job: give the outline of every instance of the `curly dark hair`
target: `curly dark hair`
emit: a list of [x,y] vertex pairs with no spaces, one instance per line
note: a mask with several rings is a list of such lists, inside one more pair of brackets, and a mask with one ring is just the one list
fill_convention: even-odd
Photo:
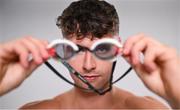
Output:
[[109,34],[107,33],[115,34],[119,32],[119,20],[118,15],[114,6],[110,4],[105,1],[99,0],[82,0],[74,2],[73,2],[63,11],[62,15],[57,18],[57,20],[56,24],[62,31],[63,36],[66,37],[69,35],[74,34],[79,38],[85,37],[85,36],[90,34],[94,37],[100,38],[104,36],[102,35]]

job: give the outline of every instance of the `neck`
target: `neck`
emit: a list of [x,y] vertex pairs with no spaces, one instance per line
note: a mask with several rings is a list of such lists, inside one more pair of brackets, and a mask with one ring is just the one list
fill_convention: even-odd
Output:
[[112,90],[108,92],[103,95],[100,95],[94,92],[90,92],[84,91],[78,88],[74,88],[73,90],[74,98],[75,105],[79,108],[108,108],[112,107],[113,102],[113,98],[114,90],[113,88]]

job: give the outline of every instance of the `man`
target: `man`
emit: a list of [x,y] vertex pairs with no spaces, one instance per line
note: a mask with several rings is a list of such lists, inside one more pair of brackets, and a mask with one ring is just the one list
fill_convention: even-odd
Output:
[[[176,85],[180,82],[180,59],[177,54],[175,49],[164,45],[153,39],[141,33],[131,37],[124,43],[124,47],[122,51],[124,57],[137,73],[137,74],[145,85],[152,91],[166,100],[172,108],[180,108],[180,86]],[[57,20],[57,24],[62,30],[63,36],[67,39],[82,47],[90,48],[93,43],[102,38],[111,38],[118,35],[119,21],[116,11],[113,6],[104,1],[94,0],[81,0],[72,3],[69,7],[64,10],[62,14]],[[46,48],[48,44],[47,41],[41,40],[31,37],[28,37],[5,43],[0,45],[0,96],[17,87],[40,65],[50,57],[50,56]],[[25,105],[21,108],[27,108],[32,109],[39,108],[37,109],[50,108],[97,108],[95,109],[104,108],[122,108],[126,109],[135,108],[168,108],[160,102],[150,97],[140,97],[119,88],[113,86],[111,90],[107,92],[103,95],[99,95],[94,92],[85,91],[76,87],[64,93],[59,95],[52,99],[34,102]],[[81,51],[80,56],[72,59],[67,62],[77,71],[83,75],[99,75],[94,80],[90,80],[90,82],[95,88],[100,88],[108,86],[112,71],[113,63],[94,58],[91,52],[86,50],[87,51]],[[77,85],[81,85],[82,87],[87,88],[85,84],[72,75],[72,77]],[[142,63],[139,58],[140,53],[143,53],[144,57],[144,61]],[[32,54],[33,59],[29,62],[28,58],[28,54]]]

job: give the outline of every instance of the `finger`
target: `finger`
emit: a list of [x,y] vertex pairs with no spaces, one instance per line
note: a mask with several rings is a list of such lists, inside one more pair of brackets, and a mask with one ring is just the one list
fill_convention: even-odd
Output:
[[170,61],[175,61],[172,59],[176,59],[178,56],[177,50],[176,49],[172,47],[168,47],[164,45],[161,45],[161,50],[159,50],[157,54],[157,58],[158,62],[160,62],[162,65],[166,63],[163,62]]
[[140,56],[142,52],[143,54],[143,52],[147,47],[147,43],[145,39],[141,39],[141,40],[135,43],[134,44],[131,50],[130,49],[131,59],[133,61],[131,61],[134,66],[140,63],[141,63],[141,57]]
[[49,43],[47,40],[42,40],[43,44],[47,47]]
[[142,54],[146,47],[146,40],[143,38],[141,38],[138,42],[134,42],[131,49],[129,50],[129,54],[123,54],[123,56],[132,66],[136,66],[137,64],[141,63],[141,56],[140,58],[141,52]]
[[27,40],[26,38],[21,41],[22,46],[26,47],[28,50],[28,52],[29,50],[31,55],[32,53],[32,58],[34,59],[37,64],[41,64],[43,61],[42,57],[40,53],[40,51],[37,45],[29,40]]
[[39,51],[41,55],[43,58],[44,59],[48,59],[49,57],[49,56],[46,46],[47,48],[47,41],[45,41],[37,39],[30,37],[28,37],[29,40],[35,44],[36,44],[36,45],[40,51]]
[[144,57],[144,66],[148,73],[152,73],[155,69],[156,71],[157,65],[155,60],[157,56],[157,51],[152,48],[149,47],[145,52]]
[[124,48],[118,48],[117,53],[118,54],[122,55],[123,49]]
[[[1,58],[3,58],[3,60],[5,60],[7,63],[9,60],[14,60],[17,57],[17,54],[14,53],[14,50],[13,50],[15,46],[13,44],[12,42],[9,42],[9,43],[4,43],[4,44],[1,44],[1,49],[0,50],[2,51],[0,53]],[[1,60],[2,60],[2,59]]]
[[123,54],[127,55],[131,52],[130,51],[134,44],[135,43],[142,39],[144,36],[144,34],[139,34],[128,38],[125,42],[124,45]]
[[16,46],[14,46],[13,50],[19,57],[21,65],[26,68],[28,67],[28,62],[29,52],[26,48],[19,44],[16,44]]
[[26,77],[27,77],[39,66],[41,65],[39,63],[38,65],[34,59],[30,61],[29,64],[27,71],[28,70],[26,73]]

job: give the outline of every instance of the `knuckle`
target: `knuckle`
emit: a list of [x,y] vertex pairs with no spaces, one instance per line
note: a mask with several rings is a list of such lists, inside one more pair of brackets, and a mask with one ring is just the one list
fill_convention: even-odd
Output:
[[28,39],[33,39],[33,37],[31,36],[26,36],[23,38],[30,40]]
[[145,35],[141,38],[145,41],[152,41],[152,37],[148,36],[149,35]]
[[30,41],[29,40],[27,37],[25,37],[21,39],[20,38],[18,42],[21,44],[25,44]]
[[138,44],[134,44],[136,45],[133,45],[131,49],[133,53],[134,52],[135,52],[139,50],[139,48]]
[[13,48],[16,49],[25,48],[25,46],[21,46],[24,44],[20,41],[16,41],[18,42],[15,42]]
[[143,38],[144,42],[148,45],[146,46],[155,47],[160,46],[160,44],[155,40],[151,37],[148,36]]
[[50,43],[46,40],[42,40],[43,44],[45,44],[46,46]]
[[135,35],[131,37],[130,36],[128,40],[131,41],[129,42],[136,41],[138,39],[139,40],[144,39],[146,35],[143,33],[139,33]]
[[142,32],[140,32],[136,35],[139,36],[143,36],[141,37],[146,36],[146,34]]
[[177,54],[177,50],[173,47],[168,47],[168,51],[173,54],[176,55]]

